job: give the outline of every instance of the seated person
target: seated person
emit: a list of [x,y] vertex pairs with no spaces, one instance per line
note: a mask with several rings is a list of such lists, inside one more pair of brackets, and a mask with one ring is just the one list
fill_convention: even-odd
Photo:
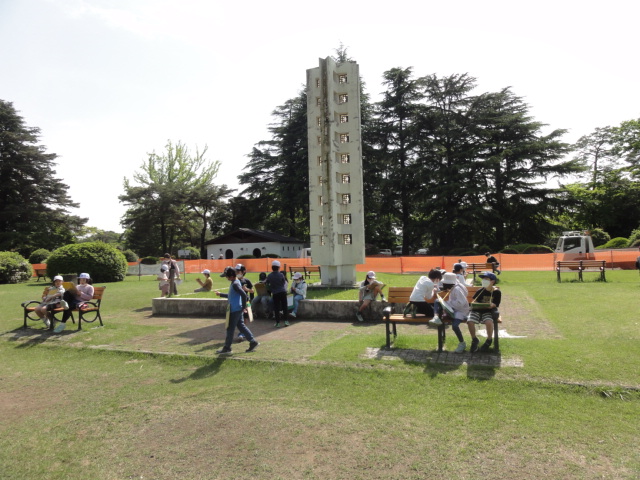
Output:
[[496,274],[500,275],[501,272],[500,272],[499,268],[500,264],[496,258],[489,252],[486,252],[485,254],[486,258],[487,256],[486,263],[490,263],[493,265],[493,269]]
[[[479,341],[476,335],[476,325],[480,323],[484,324],[487,332],[487,339],[483,345],[479,349],[482,352],[488,352],[493,340],[494,326],[497,328],[497,321],[500,315],[498,308],[501,302],[501,291],[495,285],[497,279],[496,275],[490,272],[485,272],[479,275],[482,281],[482,287],[474,294],[471,306],[472,310],[467,320],[467,324],[472,340],[470,351],[473,353],[478,351]],[[488,307],[474,307],[474,304],[486,304]]]
[[257,312],[256,308],[259,303],[262,307],[265,318],[270,319],[273,317],[273,302],[271,297],[271,293],[267,286],[267,276],[265,272],[261,272],[259,275],[259,281],[254,286],[257,294],[251,302],[251,307],[254,312]]
[[54,332],[57,333],[61,333],[66,327],[67,320],[71,317],[73,309],[81,309],[87,302],[92,300],[94,295],[94,289],[89,273],[81,273],[78,278],[79,284],[71,289],[64,292],[63,297],[65,301],[67,301],[69,308],[64,311],[60,323],[55,327]]
[[404,315],[406,316],[410,311],[413,318],[415,318],[417,313],[431,317],[434,313],[433,306],[429,303],[427,301],[434,297],[438,290],[437,284],[441,281],[442,275],[440,271],[436,269],[432,269],[427,276],[421,276],[415,286],[409,299],[410,301],[405,308]]
[[46,293],[42,298],[42,303],[35,307],[34,311],[39,318],[42,319],[46,327],[49,328],[51,324],[52,317],[50,311],[58,307],[63,297],[65,290],[62,284],[63,282],[63,277],[57,274],[53,279],[53,285],[49,287]]
[[202,272],[205,278],[204,282],[198,278],[196,280],[201,287],[194,290],[194,293],[201,292],[210,292],[212,289],[213,283],[211,278],[210,277],[210,270],[206,269],[205,268]]
[[293,309],[290,315],[295,318],[297,315],[298,306],[300,301],[306,298],[307,290],[307,285],[303,277],[302,273],[296,272],[293,276],[292,280],[293,280],[290,291],[293,295]]
[[452,318],[452,329],[458,339],[459,343],[454,353],[463,353],[466,347],[466,343],[459,327],[460,323],[466,320],[469,313],[469,305],[467,299],[468,291],[465,285],[459,282],[455,274],[450,272],[443,274],[442,283],[442,290],[437,294],[438,298],[436,304],[434,304],[435,315],[433,319],[428,322],[432,325],[442,325],[441,317],[446,306],[448,315]]
[[368,307],[371,302],[375,300],[378,294],[381,296],[381,300],[385,302],[384,296],[381,291],[384,284],[376,280],[375,273],[376,272],[370,271],[366,274],[365,280],[361,284],[359,292],[359,301],[361,302],[361,306],[356,314],[357,320],[361,322],[364,321],[361,312]]
[[456,274],[458,281],[463,284],[468,285],[469,285],[469,283],[466,278],[467,274],[466,269],[467,265],[466,262],[458,262],[453,265],[453,273]]

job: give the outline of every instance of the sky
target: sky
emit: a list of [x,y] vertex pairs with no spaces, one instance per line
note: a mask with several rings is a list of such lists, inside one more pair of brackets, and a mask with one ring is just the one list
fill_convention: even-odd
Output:
[[640,16],[640,3],[636,0],[534,0],[461,0],[450,2],[426,0],[301,2],[297,0],[246,0],[239,2],[209,0],[0,0],[0,99],[11,102],[29,127],[41,128],[40,144],[58,155],[56,176],[69,186],[70,197],[81,206],[69,212],[88,218],[87,226],[119,232],[126,206],[119,202],[124,178],[132,179],[151,152],[162,153],[168,141],[185,143],[192,152],[208,147],[206,159],[221,162],[217,182],[241,190],[237,180],[254,145],[267,139],[272,110],[300,93],[306,80],[306,69],[318,67],[318,59],[333,56],[341,43],[360,68],[360,73],[373,102],[380,99],[383,72],[396,67],[411,68],[416,76],[468,74],[477,79],[477,94],[509,87],[529,105],[531,115],[549,130],[568,129],[563,141],[570,143],[600,127],[619,125],[623,121],[640,118],[640,63],[638,59],[637,21]]

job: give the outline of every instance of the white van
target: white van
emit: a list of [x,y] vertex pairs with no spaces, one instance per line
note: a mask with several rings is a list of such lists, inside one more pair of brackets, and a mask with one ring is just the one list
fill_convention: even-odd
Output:
[[565,231],[562,236],[559,237],[555,251],[556,254],[565,254],[565,260],[582,259],[589,259],[594,257],[594,248],[592,239],[589,232],[573,231]]
[[380,249],[379,251],[379,255],[383,255],[390,256],[392,255],[392,253],[390,249]]

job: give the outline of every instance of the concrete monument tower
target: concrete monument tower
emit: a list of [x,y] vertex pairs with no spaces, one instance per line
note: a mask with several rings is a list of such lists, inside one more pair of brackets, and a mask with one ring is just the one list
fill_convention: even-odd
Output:
[[356,62],[349,61],[338,64],[331,58],[319,59],[319,67],[307,70],[307,109],[308,127],[310,218],[311,249],[313,262],[321,267],[323,285],[352,286],[356,281],[356,265],[365,263],[361,133],[360,120],[360,91],[359,70]]

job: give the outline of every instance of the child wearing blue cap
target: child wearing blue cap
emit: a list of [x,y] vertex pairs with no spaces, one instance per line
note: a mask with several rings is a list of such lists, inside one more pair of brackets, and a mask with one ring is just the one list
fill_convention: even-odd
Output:
[[[479,275],[483,286],[474,294],[471,306],[472,310],[467,320],[467,324],[472,340],[470,351],[473,353],[479,350],[482,352],[488,352],[492,343],[494,328],[497,328],[496,323],[500,315],[498,308],[501,302],[501,291],[495,285],[497,278],[495,274],[490,272],[485,272]],[[480,323],[484,324],[487,332],[487,341],[478,349],[479,341],[476,335],[476,325]]]

